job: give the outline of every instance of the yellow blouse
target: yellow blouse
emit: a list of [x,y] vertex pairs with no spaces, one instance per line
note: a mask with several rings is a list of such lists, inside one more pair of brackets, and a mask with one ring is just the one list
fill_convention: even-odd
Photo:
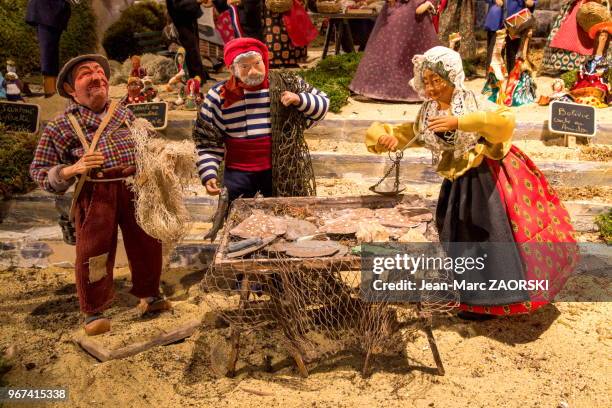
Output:
[[[458,128],[463,131],[476,132],[483,137],[479,143],[462,157],[455,159],[452,151],[444,151],[437,168],[438,174],[450,180],[454,180],[462,175],[470,169],[481,165],[484,156],[495,160],[503,159],[510,149],[512,136],[515,125],[515,117],[512,111],[506,107],[501,107],[494,111],[480,111],[469,113],[458,118]],[[408,123],[396,126],[375,122],[368,129],[366,135],[366,144],[368,151],[379,154],[388,151],[385,147],[378,144],[378,139],[384,135],[391,135],[397,138],[399,142],[397,149],[402,150],[408,142],[412,140],[415,134],[415,129],[413,123]],[[419,147],[423,145],[417,142],[409,147]]]

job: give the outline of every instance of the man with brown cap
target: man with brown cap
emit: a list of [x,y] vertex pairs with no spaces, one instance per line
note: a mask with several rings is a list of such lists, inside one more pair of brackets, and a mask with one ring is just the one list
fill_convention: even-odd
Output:
[[84,329],[88,335],[96,335],[110,330],[110,320],[101,314],[113,300],[113,270],[117,241],[118,226],[120,225],[132,275],[132,294],[140,299],[139,309],[144,313],[170,309],[170,303],[160,296],[159,287],[162,263],[161,243],[144,232],[136,222],[132,191],[126,186],[126,179],[135,173],[135,145],[128,126],[135,118],[131,111],[108,98],[110,67],[106,58],[100,55],[90,54],[72,58],[60,71],[57,83],[57,93],[70,100],[65,112],[47,124],[39,141],[30,170],[31,177],[46,191],[62,195],[78,179],[73,198],[71,213],[76,229],[76,284],[81,310],[86,316]]

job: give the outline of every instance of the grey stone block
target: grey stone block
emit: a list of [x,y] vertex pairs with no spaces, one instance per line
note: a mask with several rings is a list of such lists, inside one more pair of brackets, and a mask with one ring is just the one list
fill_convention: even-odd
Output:
[[21,251],[21,256],[26,259],[40,259],[45,258],[54,253],[47,243],[43,242],[29,242],[22,246]]

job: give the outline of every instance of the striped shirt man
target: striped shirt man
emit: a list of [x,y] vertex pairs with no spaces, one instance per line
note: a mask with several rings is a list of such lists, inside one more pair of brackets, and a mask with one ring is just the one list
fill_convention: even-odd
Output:
[[[198,160],[197,164],[199,175],[203,184],[213,178],[217,178],[218,171],[221,161],[225,160],[225,168],[247,172],[259,172],[271,169],[271,128],[270,96],[268,88],[254,91],[244,90],[244,98],[226,107],[222,92],[222,88],[225,82],[220,82],[209,90],[199,113],[196,129],[211,126],[223,137],[223,147],[215,147],[201,144],[197,145]],[[329,100],[326,94],[314,88],[309,92],[298,93],[300,103],[294,107],[304,114],[307,119],[307,126],[311,127],[326,116],[329,106]]]

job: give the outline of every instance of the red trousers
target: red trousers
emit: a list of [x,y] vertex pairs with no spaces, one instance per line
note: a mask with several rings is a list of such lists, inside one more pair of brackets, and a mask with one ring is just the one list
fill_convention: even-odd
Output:
[[[112,302],[114,294],[113,271],[116,253],[118,226],[120,226],[132,276],[132,288],[130,293],[139,298],[158,296],[162,262],[162,247],[161,242],[145,233],[136,222],[134,204],[134,196],[123,180],[102,182],[86,181],[76,204],[75,222],[76,232],[76,285],[81,311],[85,313],[96,313],[105,309]],[[91,176],[95,179],[108,179],[126,176],[122,169],[113,168]]]

